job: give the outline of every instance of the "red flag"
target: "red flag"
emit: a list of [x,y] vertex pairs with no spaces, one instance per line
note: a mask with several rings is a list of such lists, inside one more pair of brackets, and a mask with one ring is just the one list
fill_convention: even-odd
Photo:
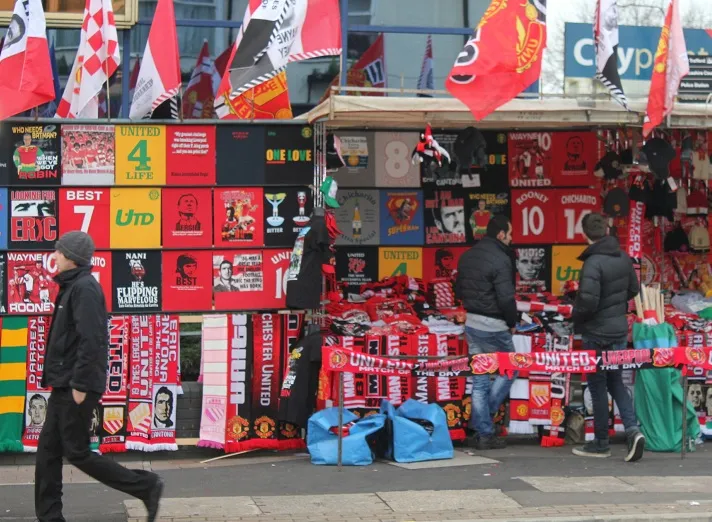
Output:
[[664,118],[672,112],[674,104],[682,78],[689,74],[689,63],[679,10],[679,1],[671,0],[665,20],[655,57],[647,108],[643,129],[643,134],[646,138],[656,126],[663,122]]
[[[382,33],[374,42],[349,69],[347,73],[347,86],[366,87],[374,87],[383,88],[387,87],[387,76],[385,64],[384,43],[384,38]],[[331,93],[331,87],[339,85],[340,78],[340,74],[337,74],[322,97],[320,103],[329,97]],[[365,92],[351,91],[346,94],[355,95],[385,96],[385,93]]]
[[205,41],[198,57],[197,62],[183,96],[183,116],[186,118],[207,119],[212,118],[214,110],[213,106],[214,94],[218,87],[221,79],[216,69],[215,64],[210,55],[208,43],[209,42]]
[[142,118],[152,113],[161,103],[179,94],[181,82],[180,60],[173,0],[158,0],[141,65],[139,75],[130,110],[130,119],[137,119]]
[[447,90],[469,108],[476,120],[480,120],[518,95],[538,79],[541,71],[543,50],[546,46],[545,0],[531,0],[511,2],[504,0],[492,0],[477,28],[458,57],[445,83]]
[[7,32],[0,55],[0,120],[19,114],[55,99],[53,78],[48,44],[46,38],[46,28],[44,14],[40,0],[21,1],[17,0],[14,7],[13,17]]

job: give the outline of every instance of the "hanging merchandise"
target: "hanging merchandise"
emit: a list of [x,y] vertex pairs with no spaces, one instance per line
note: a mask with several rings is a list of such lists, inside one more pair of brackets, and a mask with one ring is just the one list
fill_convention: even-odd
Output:
[[0,400],[6,405],[0,412],[0,452],[23,452],[22,434],[25,423],[24,421],[26,394],[25,374],[14,370],[20,366],[24,368],[27,360],[28,322],[28,317],[5,317],[0,322],[1,329],[0,334],[0,372],[9,377],[4,380],[6,384],[0,392]]
[[42,387],[42,377],[45,359],[47,338],[51,321],[50,317],[29,317],[27,332],[26,403],[24,430],[22,442],[25,452],[36,452],[40,434],[45,423],[49,398],[52,389]]
[[328,172],[336,171],[347,165],[342,155],[342,143],[341,138],[332,133],[328,133],[326,141],[326,167]]
[[448,164],[451,160],[450,156],[447,150],[439,145],[433,136],[431,126],[428,124],[423,132],[420,133],[419,140],[414,149],[412,155],[412,163],[421,163],[423,168],[428,169],[433,161],[439,167]]
[[[129,373],[131,362],[130,357],[140,358],[140,351],[131,351],[134,346],[129,345],[135,341],[131,338],[132,316],[111,316],[109,323],[109,359],[107,375],[107,385],[99,404],[93,413],[91,428],[92,437],[96,437],[98,444],[98,448],[101,453],[126,451],[127,421],[127,412],[130,386]],[[148,369],[141,367],[141,375]]]
[[647,163],[650,169],[655,175],[658,180],[666,180],[670,175],[670,162],[674,159],[676,154],[674,149],[669,142],[661,138],[657,138],[648,139],[642,149],[647,159]]

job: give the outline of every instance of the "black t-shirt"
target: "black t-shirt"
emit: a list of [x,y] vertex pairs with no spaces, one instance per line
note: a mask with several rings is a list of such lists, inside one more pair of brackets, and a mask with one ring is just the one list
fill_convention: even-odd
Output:
[[290,356],[288,360],[286,375],[281,387],[279,406],[279,420],[297,425],[301,427],[306,427],[308,418],[316,408],[316,396],[318,389],[319,373],[321,366],[321,354],[323,339],[322,334],[318,332],[306,336],[293,345],[290,351]]
[[309,226],[305,227],[298,236],[292,253],[287,279],[287,287],[286,306],[291,309],[316,309],[320,307],[320,301],[322,290],[322,264],[332,264],[333,254],[330,249],[330,239],[325,220],[323,216],[313,215]]

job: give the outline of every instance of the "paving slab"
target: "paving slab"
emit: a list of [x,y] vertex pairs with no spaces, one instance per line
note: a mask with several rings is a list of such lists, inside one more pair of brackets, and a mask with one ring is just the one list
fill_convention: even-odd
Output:
[[471,455],[460,451],[455,451],[453,459],[449,459],[409,463],[401,463],[385,460],[379,461],[397,467],[412,470],[443,468],[463,466],[482,465],[491,465],[501,463],[499,461],[475,455]]
[[656,493],[712,493],[712,476],[688,476],[684,477],[676,476],[630,476],[628,477],[618,477],[618,479],[632,486],[638,491]]
[[[194,498],[165,498],[161,500],[159,518],[181,518],[197,520],[204,519],[233,516],[238,513],[242,516],[257,516],[262,513],[250,497],[196,497]],[[146,517],[146,512],[143,502],[138,500],[128,500],[124,502],[128,518],[135,518]]]
[[541,477],[532,476],[528,477],[515,477],[531,485],[540,491],[548,493],[559,493],[596,492],[600,493],[627,492],[633,492],[637,490],[634,487],[613,476],[577,477]]
[[378,492],[378,496],[396,513],[405,513],[452,510],[467,510],[471,511],[486,510],[489,506],[498,508],[511,507],[515,508],[520,507],[518,503],[506,495],[500,490],[492,490],[482,489],[474,491],[453,490],[435,491]]
[[362,513],[374,514],[383,513],[393,513],[390,509],[377,494],[335,494],[331,495],[307,495],[285,496],[257,496],[252,498],[263,514],[276,515],[292,515],[351,514],[356,518],[360,517]]

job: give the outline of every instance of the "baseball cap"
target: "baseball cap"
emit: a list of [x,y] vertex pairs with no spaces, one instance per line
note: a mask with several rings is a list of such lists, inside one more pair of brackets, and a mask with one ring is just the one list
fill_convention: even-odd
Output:
[[650,170],[655,174],[658,179],[665,179],[670,176],[670,163],[675,157],[675,150],[668,142],[661,138],[652,138],[645,143],[643,150],[647,159]]
[[340,205],[336,199],[335,200],[338,189],[338,186],[336,181],[329,175],[322,183],[320,187],[320,191],[323,195],[325,201],[329,207],[336,208],[340,208]]

